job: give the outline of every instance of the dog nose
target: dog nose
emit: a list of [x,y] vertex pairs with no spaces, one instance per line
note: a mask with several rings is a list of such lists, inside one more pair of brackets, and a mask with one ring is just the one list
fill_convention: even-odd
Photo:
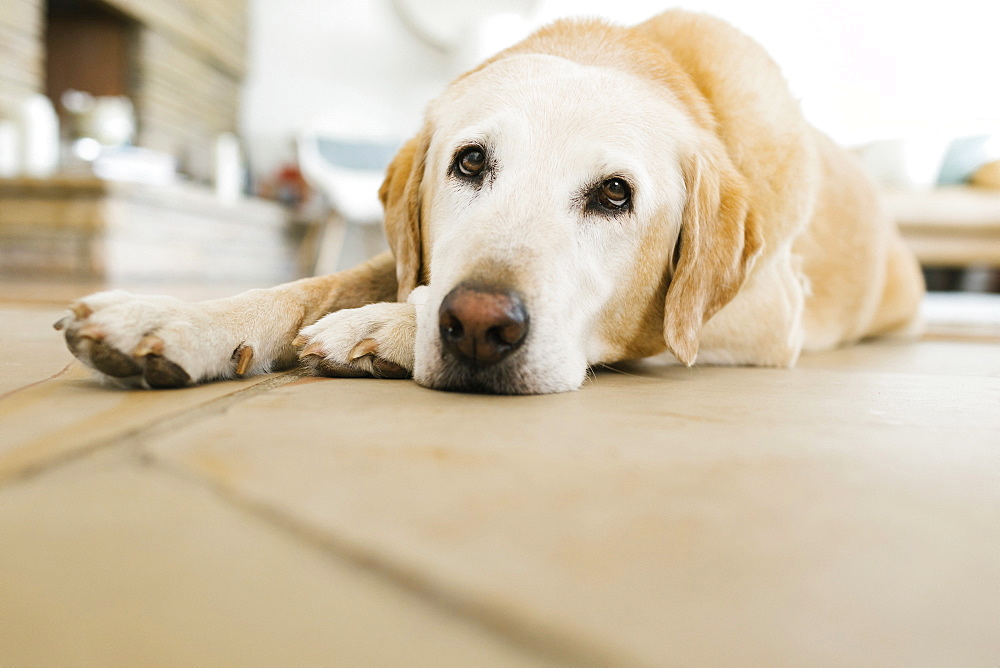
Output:
[[446,295],[439,310],[439,329],[442,343],[445,349],[464,361],[483,366],[494,364],[508,356],[522,344],[527,334],[529,319],[521,296],[514,290],[486,288],[465,284],[461,284]]

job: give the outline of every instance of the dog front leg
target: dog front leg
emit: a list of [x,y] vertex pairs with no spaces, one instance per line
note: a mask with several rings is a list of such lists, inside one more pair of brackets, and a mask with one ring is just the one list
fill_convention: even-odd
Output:
[[298,351],[294,343],[301,328],[311,324],[329,312],[359,307],[371,303],[396,299],[395,262],[387,252],[355,268],[332,275],[303,279],[271,288],[248,291],[232,297],[193,303],[169,297],[136,295],[121,291],[101,292],[74,302],[55,328],[64,330],[67,346],[76,357],[103,376],[128,387],[176,388],[214,380],[262,373],[295,365]]

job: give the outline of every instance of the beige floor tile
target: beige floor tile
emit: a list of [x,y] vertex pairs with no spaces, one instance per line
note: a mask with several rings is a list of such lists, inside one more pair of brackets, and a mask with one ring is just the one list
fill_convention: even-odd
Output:
[[936,374],[952,376],[979,376],[1000,378],[1000,337],[990,342],[925,341],[916,346],[909,343],[876,342],[819,353],[803,354],[797,368],[848,370],[859,372],[879,372],[913,374]]
[[[567,660],[613,663],[760,664],[989,664],[1000,652],[994,620],[1000,580],[996,535],[1000,535],[1000,347],[970,340],[909,345],[874,344],[803,357],[796,370],[681,368],[656,360],[601,373],[580,392],[546,397],[482,397],[425,391],[409,382],[260,379],[173,392],[123,392],[100,386],[69,355],[51,325],[60,309],[34,308],[32,295],[0,289],[0,476],[0,664],[334,663],[517,664],[536,658],[505,643],[504,637]],[[122,459],[121,453],[138,447],[145,459]]]
[[373,571],[348,563],[309,540],[282,530],[224,502],[201,486],[122,456],[120,450],[94,455],[0,490],[0,666],[142,665],[211,666],[238,665],[537,665],[540,658],[401,589]]
[[[327,537],[348,551],[424,586],[488,625],[603,661],[691,664],[984,664],[1000,652],[994,621],[1000,503],[998,447],[1000,378],[975,373],[963,357],[954,375],[942,350],[899,350],[875,372],[859,370],[887,351],[874,347],[816,359],[795,370],[686,368],[650,364],[625,374],[602,373],[581,392],[541,397],[483,397],[426,391],[408,382],[349,380],[303,381],[251,398],[226,412],[152,439],[146,448],[156,459],[198,474],[236,496]],[[994,368],[1000,352],[987,349],[981,368]]]
[[102,384],[67,351],[62,336],[51,327],[64,311],[60,308],[4,304],[0,299],[0,460],[0,481],[138,431],[169,418],[254,388],[259,385],[280,382],[277,375],[213,384],[181,391],[151,392],[124,391]]
[[5,307],[0,314],[0,398],[14,390],[50,377],[65,369],[73,359],[66,349],[61,336],[52,328],[52,324],[60,317],[61,309],[38,307]]
[[[181,390],[150,392],[121,390],[101,383],[66,351],[61,343],[52,354],[58,361],[53,364],[48,356],[40,354],[27,355],[32,361],[24,368],[3,375],[15,387],[0,396],[0,481],[49,465],[65,457],[108,444],[189,412],[232,398],[240,393],[258,391],[282,380],[281,373]],[[60,365],[60,371],[50,374],[51,369]]]

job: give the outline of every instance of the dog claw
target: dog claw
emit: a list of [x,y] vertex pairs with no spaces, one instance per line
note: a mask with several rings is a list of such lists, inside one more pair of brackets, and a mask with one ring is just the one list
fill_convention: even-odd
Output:
[[300,359],[310,356],[323,357],[322,347],[322,343],[318,342],[314,342],[302,350],[299,354]]
[[352,361],[364,356],[375,353],[377,351],[378,345],[374,339],[369,338],[363,340],[356,344],[349,354],[348,358]]
[[57,321],[53,324],[53,328],[57,331],[60,331],[64,329],[71,316],[67,315]]
[[239,376],[243,376],[247,371],[251,365],[254,355],[252,347],[245,345],[241,345],[237,350],[234,356],[237,358],[237,363],[235,373]]
[[147,335],[141,339],[139,343],[132,354],[137,357],[145,357],[151,355],[162,355],[164,347],[164,343],[162,339],[154,335]]

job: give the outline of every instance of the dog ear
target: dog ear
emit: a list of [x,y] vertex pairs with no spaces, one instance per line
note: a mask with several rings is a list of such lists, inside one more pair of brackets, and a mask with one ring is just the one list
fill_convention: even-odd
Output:
[[690,366],[696,359],[702,326],[737,294],[762,248],[763,242],[749,200],[745,181],[732,164],[720,143],[713,139],[710,145],[703,147],[682,161],[687,197],[682,216],[678,258],[665,300],[664,336],[668,349],[684,364]]
[[402,301],[419,285],[424,271],[422,264],[421,215],[421,187],[429,141],[429,132],[426,127],[421,133],[403,145],[390,164],[378,194],[384,209],[384,226],[388,243],[396,261],[397,284],[397,298]]

